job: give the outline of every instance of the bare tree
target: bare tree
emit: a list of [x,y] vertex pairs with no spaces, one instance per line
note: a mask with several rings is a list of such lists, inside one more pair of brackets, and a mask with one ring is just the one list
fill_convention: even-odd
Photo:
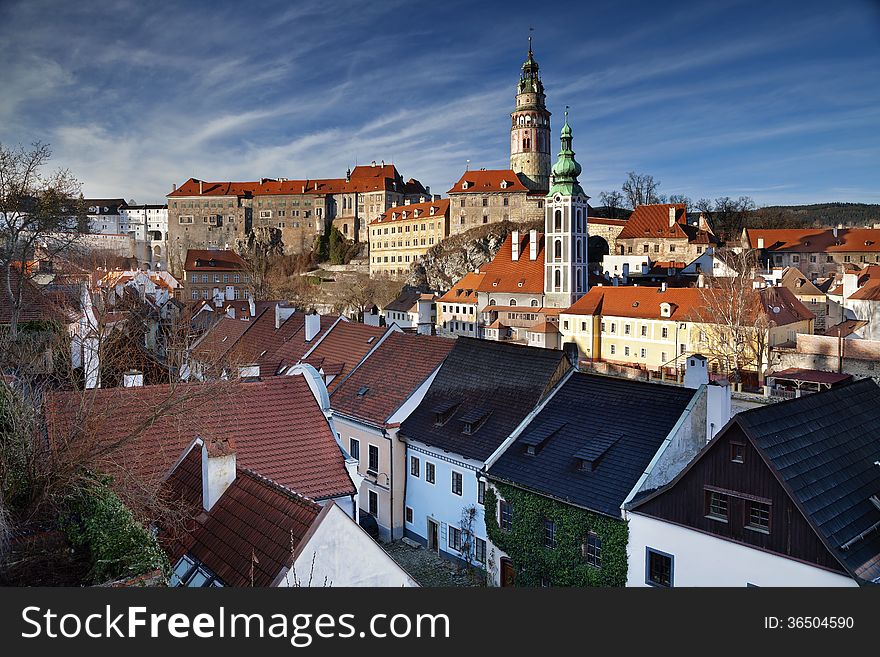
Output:
[[760,379],[767,361],[767,350],[770,330],[773,324],[769,317],[760,290],[753,288],[753,277],[754,256],[751,252],[745,251],[740,253],[726,252],[725,263],[734,272],[732,276],[707,278],[707,286],[701,289],[701,305],[695,311],[695,320],[699,325],[700,336],[698,342],[708,357],[717,361],[734,383],[740,383],[744,369],[756,371]]
[[609,192],[601,192],[599,196],[602,203],[607,210],[611,218],[618,218],[619,212],[623,206],[624,198],[622,193],[616,189]]
[[749,197],[744,195],[734,200],[727,196],[716,198],[710,215],[716,232],[724,241],[732,241],[737,240],[746,224],[749,214],[756,209],[756,203]]
[[668,202],[672,204],[683,204],[687,207],[691,207],[692,205],[691,199],[687,196],[682,194],[673,194],[668,197]]
[[661,182],[654,180],[653,176],[646,174],[638,174],[633,171],[627,173],[627,178],[623,184],[622,189],[625,199],[629,206],[634,209],[641,205],[658,203],[660,200],[657,191]]
[[60,170],[46,174],[44,170],[52,156],[48,145],[37,142],[30,147],[6,147],[0,143],[0,264],[6,273],[3,294],[10,309],[9,331],[12,336],[17,335],[25,290],[35,272],[28,263],[37,255],[50,261],[54,255],[70,249],[75,241],[89,231],[80,191],[81,185],[68,170]]

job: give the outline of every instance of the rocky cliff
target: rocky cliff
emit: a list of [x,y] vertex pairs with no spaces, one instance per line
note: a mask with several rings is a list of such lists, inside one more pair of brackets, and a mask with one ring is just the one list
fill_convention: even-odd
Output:
[[528,231],[532,229],[543,231],[543,221],[538,221],[519,223],[504,221],[479,226],[441,241],[426,252],[411,268],[406,284],[416,288],[443,291],[447,290],[467,273],[475,270],[493,258],[506,238],[513,230]]

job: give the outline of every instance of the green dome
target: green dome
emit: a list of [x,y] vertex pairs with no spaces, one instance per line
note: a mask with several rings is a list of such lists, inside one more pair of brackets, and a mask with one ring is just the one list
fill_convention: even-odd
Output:
[[561,148],[557,161],[552,168],[552,185],[549,191],[549,196],[559,193],[568,196],[585,195],[577,179],[582,171],[581,165],[574,158],[575,153],[572,149],[572,131],[567,121],[567,110],[564,124],[561,131]]

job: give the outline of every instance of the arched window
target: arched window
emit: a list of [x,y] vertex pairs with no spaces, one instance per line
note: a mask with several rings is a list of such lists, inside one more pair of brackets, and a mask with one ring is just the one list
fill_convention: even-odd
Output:
[[532,299],[530,305],[533,307],[538,307],[539,305],[539,303],[537,299]]
[[509,304],[509,306],[516,306],[517,304],[516,299],[510,299]]
[[554,242],[554,260],[562,260],[562,240],[557,238]]
[[496,300],[494,299],[490,299],[489,301],[489,305],[491,306],[495,306],[496,304]]
[[562,214],[561,210],[557,209],[554,213],[554,230],[561,233],[562,227]]
[[583,262],[582,245],[582,241],[580,237],[576,241],[576,262]]
[[577,232],[581,232],[583,231],[582,220],[582,216],[581,209],[577,209],[576,212],[576,226]]
[[583,289],[583,285],[582,270],[578,269],[576,273],[576,290],[579,294]]
[[557,268],[554,273],[554,291],[561,291],[561,271]]
[[531,142],[530,138],[527,136],[523,138],[523,150],[530,150],[531,148]]

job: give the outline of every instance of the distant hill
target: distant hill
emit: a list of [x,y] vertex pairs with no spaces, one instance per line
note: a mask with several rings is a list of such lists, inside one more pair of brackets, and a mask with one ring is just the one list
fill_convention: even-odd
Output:
[[832,227],[841,225],[845,227],[872,227],[876,224],[880,225],[880,204],[846,203],[820,203],[822,204],[783,206],[769,206],[760,208],[750,213],[745,221],[746,225],[753,228],[785,228]]

